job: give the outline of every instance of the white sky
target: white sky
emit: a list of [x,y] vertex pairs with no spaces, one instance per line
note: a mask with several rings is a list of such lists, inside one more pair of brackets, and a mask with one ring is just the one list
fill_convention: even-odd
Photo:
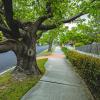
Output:
[[68,28],[70,31],[72,28],[77,26],[77,24],[75,23],[67,23],[64,25],[69,27]]
[[[68,28],[70,31],[72,28],[77,26],[77,23],[73,22],[69,23],[67,23],[64,25],[69,27]],[[85,15],[84,15],[79,18],[84,19],[85,19],[84,23],[88,23],[89,19],[87,14]]]

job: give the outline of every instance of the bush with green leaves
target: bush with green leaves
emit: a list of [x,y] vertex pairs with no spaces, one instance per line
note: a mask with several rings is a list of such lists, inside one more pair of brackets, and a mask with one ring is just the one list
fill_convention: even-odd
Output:
[[80,43],[75,43],[75,47],[83,46],[85,44],[82,42],[78,42]]
[[[100,92],[100,58],[97,58],[89,55],[83,54],[80,53],[74,50],[70,50],[64,47],[64,48],[61,49],[64,51],[64,52],[66,56],[74,66],[76,70],[77,70],[83,79],[85,80],[89,87],[95,95],[97,98],[100,98],[100,96],[98,95]],[[100,99],[96,99],[98,100]]]

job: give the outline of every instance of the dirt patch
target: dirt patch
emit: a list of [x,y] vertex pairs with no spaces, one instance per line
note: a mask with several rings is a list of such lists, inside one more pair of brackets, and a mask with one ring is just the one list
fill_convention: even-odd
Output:
[[6,88],[8,86],[0,85],[0,90],[2,90]]
[[64,58],[66,56],[63,54],[52,54],[48,56],[45,56],[37,57],[37,59],[41,59],[48,58]]

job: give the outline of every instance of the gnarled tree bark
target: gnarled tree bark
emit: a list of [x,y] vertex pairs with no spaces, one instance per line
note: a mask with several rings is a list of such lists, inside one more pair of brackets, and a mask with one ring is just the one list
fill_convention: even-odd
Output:
[[[20,41],[17,45],[15,50],[14,51],[16,55],[17,59],[17,64],[15,69],[14,72],[22,72],[26,74],[35,74],[36,75],[41,74],[41,72],[38,67],[37,65],[36,58],[36,39],[33,38],[32,40],[30,39],[31,40]],[[34,41],[35,42],[32,41],[33,39]]]

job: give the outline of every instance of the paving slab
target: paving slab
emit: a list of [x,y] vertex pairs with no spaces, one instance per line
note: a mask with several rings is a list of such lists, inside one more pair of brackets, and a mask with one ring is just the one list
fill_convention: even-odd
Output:
[[[35,87],[34,87],[29,91],[25,94],[21,100],[93,100],[93,96],[92,98],[90,91],[87,88],[83,81],[76,73],[72,67],[72,66],[69,61],[64,58],[55,58],[51,57],[53,58],[49,58],[46,64],[46,72],[45,74],[36,85]],[[60,48],[61,47],[57,47],[53,53],[56,54],[63,54],[63,53]]]
[[58,82],[66,84],[68,83],[69,84],[78,84],[78,85],[82,83],[82,82],[79,77],[77,77],[76,73],[75,73],[69,65],[71,65],[67,63],[69,62],[64,59],[60,58],[55,58],[57,59],[53,58],[50,58],[47,63],[46,66],[47,71],[45,75],[43,76],[41,80],[49,81]]

